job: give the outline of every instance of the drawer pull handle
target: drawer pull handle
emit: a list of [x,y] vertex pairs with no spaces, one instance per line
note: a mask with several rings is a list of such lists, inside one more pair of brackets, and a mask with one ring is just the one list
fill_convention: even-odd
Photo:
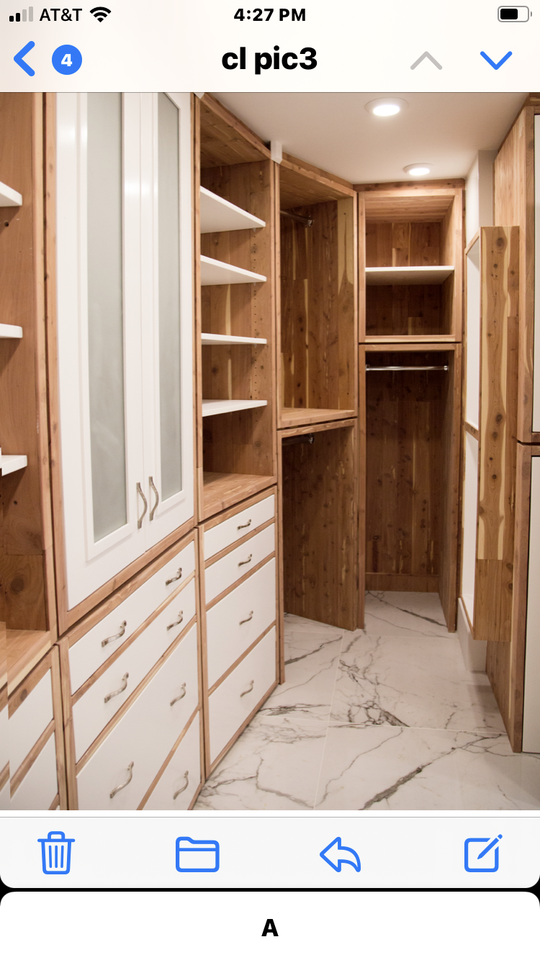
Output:
[[189,784],[189,771],[185,771],[184,775],[183,775],[186,781],[185,785],[178,790],[173,794],[173,801],[177,799],[180,794],[184,792],[187,788]]
[[237,526],[237,530],[247,528],[251,525],[252,521],[250,518],[247,522],[247,523],[240,525]]
[[185,697],[186,693],[186,683],[183,683],[181,687],[181,693],[177,697],[172,700],[171,699],[170,705],[171,707],[177,703],[179,701]]
[[113,789],[110,793],[110,799],[112,800],[118,792],[119,792],[129,785],[133,777],[133,771],[134,763],[135,762],[131,761],[127,768],[128,772],[128,776],[127,780]]
[[170,578],[165,581],[165,585],[167,586],[174,582],[179,580],[182,576],[182,568],[179,568],[176,575],[175,576]]
[[247,689],[243,691],[240,695],[240,697],[242,697],[252,692],[252,691],[254,687],[254,680],[251,680]]
[[102,648],[106,646],[110,643],[124,636],[126,629],[127,625],[127,621],[124,620],[120,626],[119,632],[116,634],[103,640],[101,643]]
[[239,625],[241,625],[252,620],[254,615],[254,611],[251,611],[249,616],[239,622]]
[[144,509],[142,515],[138,518],[137,523],[137,529],[141,529],[144,518],[148,509],[148,502],[145,496],[140,483],[137,481],[136,487],[137,493],[141,498],[144,505]]
[[149,521],[153,521],[156,510],[160,501],[160,497],[152,476],[149,476],[149,484],[155,496],[155,502],[152,508],[149,517]]
[[167,626],[167,630],[169,630],[176,626],[180,625],[183,621],[184,617],[183,611],[180,611],[178,615],[179,617],[180,618],[176,621]]
[[252,558],[253,555],[251,553],[248,558],[246,560],[242,561],[239,562],[238,565],[239,566],[245,565],[251,562]]
[[122,684],[120,688],[108,694],[104,699],[105,704],[115,697],[121,694],[126,690],[128,683],[129,673],[126,673],[122,679]]

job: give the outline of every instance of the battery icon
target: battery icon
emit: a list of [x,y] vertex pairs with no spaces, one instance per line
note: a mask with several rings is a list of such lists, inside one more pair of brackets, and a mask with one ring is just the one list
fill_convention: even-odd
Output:
[[529,20],[530,14],[528,6],[502,6],[498,8],[498,17],[499,21],[508,22],[524,22]]

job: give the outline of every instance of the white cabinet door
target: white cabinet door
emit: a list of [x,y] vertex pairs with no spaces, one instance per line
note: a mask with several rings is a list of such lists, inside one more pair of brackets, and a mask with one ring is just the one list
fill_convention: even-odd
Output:
[[92,93],[57,95],[57,307],[60,427],[68,610],[74,607],[193,514],[192,390],[190,105],[188,95]]

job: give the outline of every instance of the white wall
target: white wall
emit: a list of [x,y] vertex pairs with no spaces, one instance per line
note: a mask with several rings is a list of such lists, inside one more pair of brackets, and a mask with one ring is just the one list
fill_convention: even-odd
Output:
[[493,226],[493,164],[498,151],[479,151],[466,178],[466,213],[465,222],[466,244],[469,243],[481,226]]

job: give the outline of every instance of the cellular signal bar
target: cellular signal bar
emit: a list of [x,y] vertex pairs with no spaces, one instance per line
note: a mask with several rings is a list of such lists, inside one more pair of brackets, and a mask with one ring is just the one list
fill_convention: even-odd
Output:
[[9,22],[33,22],[33,6],[28,7],[28,12],[25,8],[20,14],[19,12],[14,15],[9,15]]

